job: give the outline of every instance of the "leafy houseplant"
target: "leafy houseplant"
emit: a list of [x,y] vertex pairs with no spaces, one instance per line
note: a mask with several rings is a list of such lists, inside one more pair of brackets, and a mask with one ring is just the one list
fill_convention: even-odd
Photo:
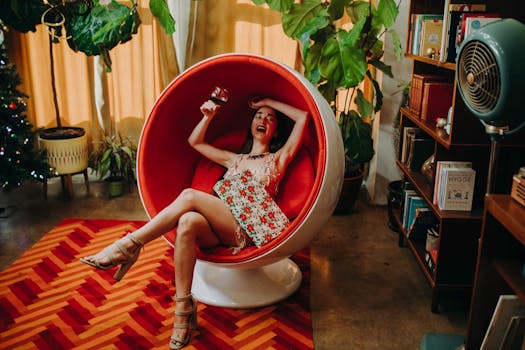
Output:
[[[375,78],[375,68],[392,77],[391,67],[380,60],[384,53],[384,43],[382,39],[385,32],[391,35],[394,45],[394,51],[397,58],[401,59],[401,48],[399,38],[395,30],[391,29],[397,17],[399,5],[392,0],[363,1],[359,0],[305,0],[297,4],[292,0],[252,0],[256,5],[267,3],[271,9],[278,11],[282,14],[282,23],[285,34],[300,42],[304,74],[319,90],[331,106],[338,119],[345,149],[347,175],[362,172],[364,165],[370,161],[374,155],[371,121],[374,113],[381,109],[383,96],[380,85]],[[361,86],[367,79],[375,89],[373,96],[366,96]],[[343,23],[350,21],[351,29],[345,29]]]
[[[345,180],[336,213],[347,213],[354,205],[362,182],[364,167],[374,156],[371,122],[374,114],[381,109],[383,96],[380,85],[375,78],[376,69],[393,78],[391,67],[383,62],[384,46],[383,38],[385,33],[391,35],[394,45],[394,52],[397,58],[401,59],[401,45],[396,31],[391,29],[399,12],[398,5],[392,0],[305,0],[295,4],[293,0],[251,0],[258,5],[266,3],[272,9],[281,13],[284,33],[289,37],[298,41],[301,47],[302,60],[305,76],[321,92],[332,108],[338,120],[345,150]],[[373,88],[374,93],[364,94],[362,87],[364,82],[369,82]],[[348,21],[350,28],[345,28]]]
[[[124,138],[119,134],[110,137],[106,136],[104,140],[100,141],[100,145],[91,153],[89,162],[92,169],[99,177],[109,183],[120,183],[120,188],[127,181],[128,187],[135,178],[137,147],[129,137]],[[119,193],[112,193],[111,190],[112,185],[110,185],[109,196],[117,196],[122,194],[122,188]]]
[[[72,174],[85,171],[88,165],[88,152],[87,139],[84,129],[76,127],[63,126],[59,112],[55,82],[55,75],[53,55],[53,43],[57,43],[62,39],[66,40],[70,48],[75,51],[80,51],[89,56],[102,56],[107,71],[111,71],[111,60],[109,51],[117,45],[129,41],[137,31],[140,24],[136,0],[131,0],[131,6],[129,7],[115,0],[1,0],[0,4],[0,22],[21,32],[35,31],[37,25],[43,24],[49,32],[49,48],[52,92],[55,112],[56,127],[39,130],[39,146],[47,151],[49,163],[54,166],[59,174]],[[166,0],[149,0],[150,11],[157,19],[168,35],[173,33],[175,23],[168,9]]]

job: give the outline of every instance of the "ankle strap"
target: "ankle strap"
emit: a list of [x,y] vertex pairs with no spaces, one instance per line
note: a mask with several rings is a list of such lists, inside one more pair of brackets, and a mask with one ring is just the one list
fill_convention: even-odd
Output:
[[131,233],[129,233],[125,236],[127,237],[135,244],[140,247],[144,247],[144,244]]
[[185,301],[192,300],[192,295],[191,293],[185,296],[179,297],[178,298],[175,294],[175,299],[177,302],[181,302]]

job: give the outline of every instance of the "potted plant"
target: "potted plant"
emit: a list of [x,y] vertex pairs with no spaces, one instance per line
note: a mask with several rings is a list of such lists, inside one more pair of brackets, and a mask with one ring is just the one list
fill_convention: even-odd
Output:
[[[54,166],[58,174],[72,174],[87,170],[88,163],[88,154],[87,137],[84,129],[78,127],[64,126],[60,117],[57,99],[53,53],[53,44],[65,39],[72,50],[82,52],[89,56],[102,55],[107,71],[111,71],[111,62],[109,51],[118,44],[129,41],[137,31],[140,24],[136,0],[131,0],[131,8],[114,0],[49,0],[45,1],[25,0],[2,0],[0,4],[0,21],[13,28],[23,33],[36,30],[36,26],[42,24],[46,26],[49,33],[49,48],[52,90],[55,113],[56,127],[39,130],[39,140],[40,148],[46,150],[49,163]],[[167,34],[172,34],[174,30],[174,21],[169,11],[165,0],[150,0],[149,4],[151,12],[157,18]]]
[[[251,0],[258,5],[266,3],[272,9],[281,13],[283,29],[286,35],[298,41],[301,47],[302,61],[305,75],[319,90],[331,106],[338,120],[344,144],[346,158],[345,183],[356,179],[357,190],[349,190],[349,194],[357,195],[362,182],[365,166],[374,156],[372,129],[373,115],[382,108],[382,96],[381,88],[375,77],[376,69],[393,78],[391,67],[382,61],[384,46],[383,38],[385,33],[391,35],[394,45],[394,52],[397,58],[401,59],[401,45],[396,31],[391,29],[397,17],[399,4],[392,0],[363,1],[359,0],[305,0],[299,3],[287,0]],[[335,212],[345,212],[354,206],[355,199],[346,200],[345,195],[347,185],[343,185],[342,204]],[[367,94],[362,89],[365,80],[374,90]],[[350,28],[346,30],[346,23]]]
[[114,197],[122,195],[124,190],[124,186],[127,182],[129,190],[131,184],[135,179],[137,148],[129,137],[124,138],[119,134],[111,136],[106,136],[94,150],[90,156],[89,163],[91,168],[99,177],[99,179],[104,180],[107,184],[107,192],[110,197]]

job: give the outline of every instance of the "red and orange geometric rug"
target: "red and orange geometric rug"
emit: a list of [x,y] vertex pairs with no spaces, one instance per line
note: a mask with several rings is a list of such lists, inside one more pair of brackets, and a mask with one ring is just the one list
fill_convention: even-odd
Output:
[[[149,243],[137,262],[120,282],[115,282],[112,277],[114,270],[100,271],[79,262],[80,257],[95,253],[124,234],[143,225],[144,221],[66,219],[48,233],[36,244],[0,274],[0,349],[167,349],[172,330],[173,316],[175,304],[173,297],[175,293],[172,255],[173,251],[162,238]],[[189,349],[313,349],[312,328],[309,307],[309,279],[310,271],[309,250],[305,249],[292,257],[303,273],[303,281],[300,289],[286,300],[271,306],[257,309],[239,310],[221,308],[198,303],[199,331],[194,333]]]

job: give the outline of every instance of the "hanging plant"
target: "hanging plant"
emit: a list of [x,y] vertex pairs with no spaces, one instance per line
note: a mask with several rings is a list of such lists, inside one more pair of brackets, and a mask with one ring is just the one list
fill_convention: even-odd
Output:
[[[131,0],[131,8],[115,0],[11,0],[0,0],[0,20],[16,30],[22,32],[35,31],[37,26],[41,24],[46,25],[54,43],[65,38],[72,50],[82,52],[88,56],[102,55],[108,71],[111,71],[111,59],[109,53],[114,47],[132,39],[132,35],[137,33],[141,21],[137,9],[137,0]],[[168,35],[173,35],[175,22],[169,11],[166,0],[150,0],[149,5],[152,13]]]

